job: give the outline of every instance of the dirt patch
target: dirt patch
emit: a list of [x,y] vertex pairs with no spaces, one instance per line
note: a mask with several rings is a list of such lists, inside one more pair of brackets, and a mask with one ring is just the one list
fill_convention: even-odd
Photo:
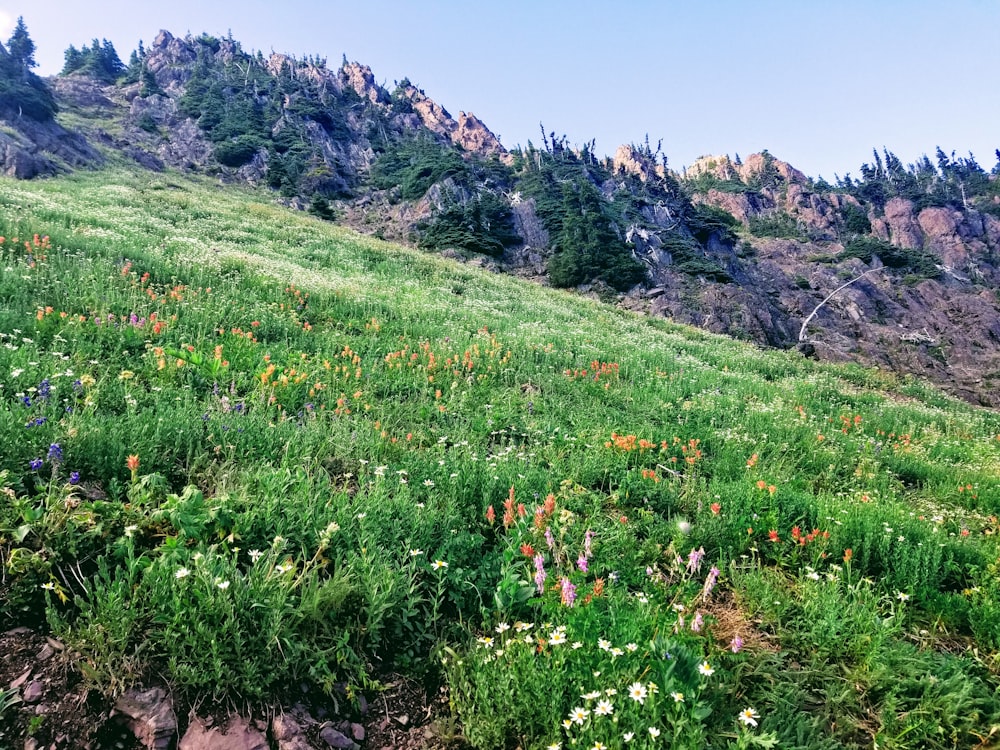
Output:
[[0,635],[0,747],[49,748],[116,748],[120,750],[132,750],[138,747],[133,737],[117,723],[109,720],[112,706],[95,691],[86,689],[62,643],[20,626]]

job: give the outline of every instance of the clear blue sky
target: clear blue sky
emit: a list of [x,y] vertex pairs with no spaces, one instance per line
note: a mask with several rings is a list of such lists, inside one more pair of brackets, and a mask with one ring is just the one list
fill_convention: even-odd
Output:
[[40,75],[55,74],[61,66],[65,47],[108,37],[125,61],[140,39],[148,44],[162,27],[177,35],[231,32],[247,49],[324,56],[335,68],[343,55],[371,66],[377,80],[389,84],[406,76],[452,113],[473,111],[509,146],[539,140],[539,122],[579,145],[595,137],[598,153],[612,153],[620,143],[661,140],[672,167],[678,170],[703,154],[748,154],[765,148],[813,177],[857,172],[874,147],[887,147],[908,163],[938,147],[964,155],[971,150],[984,169],[992,169],[1000,142],[1000,0],[839,0],[710,0],[670,1],[508,0],[504,2],[337,0],[170,0],[154,3],[137,0],[32,0],[22,5],[0,0],[0,34],[6,40],[14,18],[22,14],[36,44]]

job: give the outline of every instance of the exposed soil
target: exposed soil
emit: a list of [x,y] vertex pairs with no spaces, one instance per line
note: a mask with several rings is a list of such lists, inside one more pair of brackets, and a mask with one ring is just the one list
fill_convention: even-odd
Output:
[[[72,656],[61,643],[23,626],[0,633],[0,749],[51,750],[70,748],[139,750],[142,746],[123,723],[123,718],[114,709],[113,702],[85,685]],[[250,724],[267,730],[270,747],[279,749],[272,723],[274,717],[287,712],[302,729],[301,737],[313,748],[328,748],[332,745],[323,739],[323,731],[332,729],[355,741],[363,750],[438,750],[460,747],[463,743],[458,726],[448,718],[447,696],[442,688],[427,689],[423,684],[395,673],[380,676],[384,691],[359,701],[357,708],[340,700],[339,705],[309,692],[305,700],[287,708],[275,706],[246,717]],[[204,725],[225,724],[226,707],[200,705],[194,709]],[[175,746],[195,717],[192,707],[177,700],[173,706],[179,725]]]

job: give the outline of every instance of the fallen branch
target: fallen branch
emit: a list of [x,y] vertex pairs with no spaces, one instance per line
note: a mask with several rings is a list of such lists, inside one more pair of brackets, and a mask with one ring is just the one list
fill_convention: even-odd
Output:
[[860,280],[869,274],[884,270],[887,266],[883,266],[876,268],[867,270],[858,276],[843,284],[837,288],[821,301],[812,311],[803,322],[798,338],[799,343],[807,342],[806,329],[812,318],[816,316],[817,312],[839,292]]

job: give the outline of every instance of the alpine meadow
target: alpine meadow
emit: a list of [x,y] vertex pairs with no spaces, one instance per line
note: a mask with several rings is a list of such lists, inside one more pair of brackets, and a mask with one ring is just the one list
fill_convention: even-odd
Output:
[[[90,140],[52,158],[56,173],[35,179],[0,178],[0,640],[0,747],[193,747],[192,732],[254,735],[257,748],[363,747],[616,750],[635,748],[992,748],[1000,738],[1000,412],[950,395],[919,376],[856,362],[831,362],[706,331],[616,303],[648,273],[614,223],[625,192],[602,193],[598,158],[544,135],[546,147],[488,161],[426,134],[396,139],[385,116],[382,149],[371,152],[364,185],[325,171],[323,164],[262,118],[253,134],[225,131],[239,75],[263,92],[264,70],[235,55],[217,77],[229,41],[204,38],[184,94],[164,68],[106,64],[114,47],[85,47],[56,88],[58,110],[37,118]],[[816,187],[840,212],[823,238],[773,206],[737,220],[719,205],[735,196],[788,196],[794,177],[764,152],[771,187],[713,173],[651,176],[643,189],[671,191],[670,217],[685,223],[663,238],[689,288],[733,288],[740,268],[718,262],[723,245],[749,258],[757,238],[795,248],[824,242],[821,274],[799,284],[802,330],[836,286],[881,268],[879,281],[904,296],[955,285],[995,305],[988,282],[950,277],[931,243],[915,248],[871,236],[895,199],[918,211],[976,213],[986,237],[997,219],[928,178],[927,201],[882,194],[880,207],[832,186]],[[148,138],[201,138],[214,167],[149,164],[118,149],[132,126],[107,119],[105,139],[94,136],[95,116],[66,90],[103,91],[110,103],[127,86]],[[545,219],[558,250],[549,260],[547,285],[500,272],[491,262],[525,243],[510,191],[481,189],[512,177]],[[286,102],[315,128],[348,138],[364,101],[415,123],[425,96],[406,82],[410,104],[345,94],[345,108],[326,116],[289,84]],[[377,238],[356,198],[390,194],[385,206],[435,205],[410,246]],[[256,181],[234,171],[269,153],[285,171]],[[983,206],[996,191],[997,178],[946,157],[976,173]],[[160,111],[177,103],[184,128],[167,133]],[[809,330],[815,338],[840,309],[832,301]],[[1,127],[8,140],[27,138],[11,115]],[[712,189],[717,206],[690,196]],[[31,99],[49,105],[30,78]]]

